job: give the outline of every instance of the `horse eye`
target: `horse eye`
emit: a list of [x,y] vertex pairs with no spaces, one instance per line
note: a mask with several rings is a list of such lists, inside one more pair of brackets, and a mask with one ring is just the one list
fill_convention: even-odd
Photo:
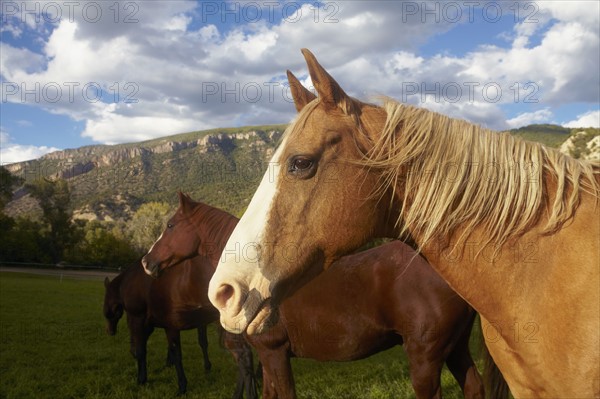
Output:
[[294,159],[291,164],[291,171],[303,171],[308,169],[313,165],[313,161],[308,158],[300,157]]
[[167,228],[171,229],[172,228],[175,226],[171,223],[168,223],[167,226]]

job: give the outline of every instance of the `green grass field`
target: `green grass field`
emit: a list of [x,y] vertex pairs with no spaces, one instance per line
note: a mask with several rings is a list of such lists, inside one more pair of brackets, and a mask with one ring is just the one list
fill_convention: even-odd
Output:
[[[113,337],[105,335],[102,307],[104,290],[102,281],[83,281],[10,273],[0,273],[0,397],[17,399],[34,398],[163,398],[175,396],[177,388],[174,368],[165,368],[166,340],[162,330],[156,330],[150,339],[148,347],[148,384],[141,387],[136,384],[136,364],[129,352],[129,337],[125,321],[120,322],[118,334]],[[361,361],[348,363],[322,363],[301,359],[293,359],[297,391],[300,398],[374,398],[413,398],[414,394],[408,378],[407,359],[402,349],[398,347]],[[209,328],[210,356],[213,368],[209,374],[204,374],[200,349],[197,345],[195,331],[182,332],[184,364],[189,383],[186,398],[229,398],[233,393],[236,376],[236,367],[230,354],[219,346],[215,327]],[[458,398],[463,396],[449,372],[444,369],[443,382],[444,398]]]

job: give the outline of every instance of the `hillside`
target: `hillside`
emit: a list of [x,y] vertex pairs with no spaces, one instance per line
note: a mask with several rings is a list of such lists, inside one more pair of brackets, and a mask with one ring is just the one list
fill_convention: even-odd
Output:
[[512,129],[510,133],[529,141],[536,141],[554,148],[559,148],[562,143],[570,137],[571,133],[571,129],[557,125],[545,124],[533,124],[535,125],[530,125],[516,129]]
[[[50,153],[36,160],[7,165],[10,172],[29,181],[43,177],[52,179],[63,178],[68,180],[72,193],[72,204],[77,218],[106,220],[128,218],[141,204],[151,201],[163,201],[175,205],[177,200],[176,191],[181,190],[190,193],[192,197],[223,208],[235,214],[240,214],[248,203],[265,169],[269,158],[284,130],[286,125],[274,125],[224,129],[217,129],[181,134],[143,142],[109,146],[105,145],[89,146]],[[23,189],[19,189],[5,211],[11,215],[36,213],[37,204]]]
[[[272,125],[210,130],[186,133],[142,142],[114,145],[96,145],[50,153],[36,160],[18,163],[6,166],[12,173],[29,181],[42,177],[53,179],[60,177],[68,180],[72,191],[72,201],[75,217],[89,220],[96,219],[105,220],[128,219],[142,203],[153,201],[164,201],[174,206],[177,200],[176,191],[181,190],[190,194],[194,198],[222,208],[239,216],[247,205],[266,168],[269,159],[287,125]],[[570,129],[555,125],[531,125],[510,131],[512,134],[556,148],[575,157],[592,157],[600,151],[596,143],[600,134],[600,129]],[[36,213],[37,204],[23,189],[19,189],[5,210],[11,216]]]

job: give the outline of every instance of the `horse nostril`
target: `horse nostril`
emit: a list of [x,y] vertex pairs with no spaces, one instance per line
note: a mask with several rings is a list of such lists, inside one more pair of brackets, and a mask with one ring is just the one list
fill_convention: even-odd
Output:
[[215,296],[215,300],[217,307],[221,309],[225,309],[228,305],[229,300],[234,296],[235,291],[232,285],[226,284],[222,284],[218,289]]
[[144,269],[145,273],[153,277],[157,277],[158,273],[158,263],[154,262],[148,258],[148,255],[146,255],[142,258],[141,262]]

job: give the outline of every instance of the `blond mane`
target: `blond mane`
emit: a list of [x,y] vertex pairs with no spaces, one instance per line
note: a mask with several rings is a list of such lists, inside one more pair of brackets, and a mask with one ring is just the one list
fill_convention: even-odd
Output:
[[[599,198],[599,186],[596,180],[597,165],[568,157],[553,149],[503,133],[494,132],[462,120],[453,119],[440,114],[387,99],[384,103],[387,119],[384,127],[365,159],[366,166],[383,170],[380,190],[392,190],[400,196],[403,206],[398,224],[404,233],[419,234],[422,247],[435,237],[452,237],[459,225],[463,233],[456,241],[461,242],[475,227],[483,227],[490,238],[484,245],[492,243],[498,248],[510,238],[521,235],[539,222],[544,210],[547,221],[542,233],[555,231],[574,215],[581,198],[581,192],[585,191]],[[557,189],[548,192],[547,179],[554,181]]]

